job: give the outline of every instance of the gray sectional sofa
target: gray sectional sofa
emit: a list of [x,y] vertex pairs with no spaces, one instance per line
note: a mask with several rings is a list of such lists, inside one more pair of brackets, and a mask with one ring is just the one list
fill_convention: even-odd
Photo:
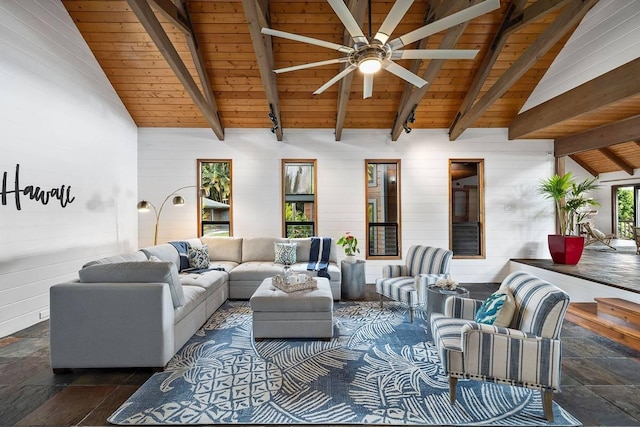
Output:
[[[180,272],[180,255],[172,244],[163,244],[90,262],[80,270],[78,280],[55,285],[50,288],[50,338],[51,366],[55,372],[76,368],[145,367],[162,369],[172,357],[227,299],[249,299],[265,278],[282,273],[283,266],[274,262],[274,246],[275,242],[296,243],[296,261],[291,270],[314,275],[318,272],[307,270],[311,245],[311,238],[291,239],[262,237],[254,238],[226,237],[203,237],[186,240],[194,248],[207,244],[210,262],[209,270],[200,273]],[[332,294],[335,300],[341,299],[341,273],[337,258],[335,241],[332,241],[328,269]]]

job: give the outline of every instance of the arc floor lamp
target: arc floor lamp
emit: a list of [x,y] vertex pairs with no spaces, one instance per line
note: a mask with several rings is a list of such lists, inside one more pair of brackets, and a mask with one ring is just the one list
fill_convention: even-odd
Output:
[[[149,212],[153,208],[155,215],[154,245],[157,245],[158,231],[159,220],[163,209],[168,200],[173,196],[172,203],[175,206],[183,206],[185,202],[184,198],[177,193],[182,190],[189,188],[196,188],[197,186],[193,185],[181,187],[175,190],[168,195],[161,204],[159,209],[152,203],[146,200],[141,200],[137,205],[137,210],[140,212]],[[207,197],[208,195],[206,189],[202,188],[199,192],[199,197]]]

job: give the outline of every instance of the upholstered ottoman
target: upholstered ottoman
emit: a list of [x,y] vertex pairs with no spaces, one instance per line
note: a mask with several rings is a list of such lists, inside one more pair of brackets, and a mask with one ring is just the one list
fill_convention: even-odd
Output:
[[330,339],[333,335],[333,297],[328,278],[316,278],[318,288],[287,293],[273,287],[271,278],[267,278],[261,284],[250,299],[250,305],[253,312],[253,333],[255,341],[265,338],[319,338]]

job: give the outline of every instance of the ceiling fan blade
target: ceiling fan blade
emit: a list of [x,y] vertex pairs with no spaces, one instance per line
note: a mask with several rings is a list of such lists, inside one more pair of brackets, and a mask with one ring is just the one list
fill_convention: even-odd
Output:
[[485,0],[483,2],[447,16],[395,39],[388,43],[394,50],[454,26],[462,23],[499,8],[500,6],[500,0]]
[[420,88],[429,83],[423,79],[405,68],[390,60],[383,61],[382,67],[388,71],[394,74],[412,84]]
[[393,32],[412,4],[414,0],[408,0],[404,1],[396,1],[373,39],[380,41],[384,45]]
[[364,74],[363,93],[363,99],[366,99],[372,96],[374,74],[372,73],[368,73],[370,74]]
[[338,63],[348,62],[348,57],[342,57],[344,58],[339,58],[328,60],[311,63],[304,64],[278,69],[272,70],[277,74],[309,68]]
[[422,50],[402,50],[394,51],[391,57],[393,59],[474,59],[479,51],[480,50],[446,49],[424,49]]
[[315,95],[320,94],[325,91],[325,90],[350,73],[357,68],[355,65],[351,64],[331,79],[328,81],[314,92],[312,93]]
[[264,34],[288,39],[301,42],[315,45],[339,51],[345,53],[351,53],[354,49],[350,47],[338,44],[317,39],[295,34],[282,31],[276,30],[269,28],[262,28],[261,32]]
[[356,21],[346,5],[343,0],[328,0],[328,2],[351,36],[356,43],[367,43],[368,41],[362,30]]

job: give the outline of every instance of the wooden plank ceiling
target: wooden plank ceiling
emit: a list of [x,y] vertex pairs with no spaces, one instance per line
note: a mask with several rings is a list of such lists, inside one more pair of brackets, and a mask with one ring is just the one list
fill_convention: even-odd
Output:
[[[403,128],[448,128],[453,141],[468,128],[508,127],[510,138],[550,138],[556,140],[556,156],[568,155],[594,175],[621,170],[633,175],[633,168],[640,168],[640,80],[635,77],[640,59],[526,112],[517,114],[577,25],[597,0],[501,0],[501,8],[404,48],[433,48],[480,49],[474,60],[397,60],[430,83],[419,90],[386,70],[376,73],[372,98],[362,99],[363,80],[359,71],[317,96],[313,92],[342,70],[340,63],[275,75],[272,69],[342,57],[342,53],[313,45],[260,34],[262,26],[341,44],[353,45],[334,11],[325,0],[290,1],[286,0],[63,0],[63,3],[138,127],[210,127],[219,139],[224,139],[224,128],[273,128],[274,137],[281,141],[284,128],[334,128],[339,141],[343,129],[389,129],[393,140],[402,141]],[[415,0],[391,36],[403,35],[432,21],[480,2],[482,0]],[[371,27],[374,34],[395,2],[371,0]],[[361,21],[365,35],[369,30],[368,0],[347,0],[347,5]]]

